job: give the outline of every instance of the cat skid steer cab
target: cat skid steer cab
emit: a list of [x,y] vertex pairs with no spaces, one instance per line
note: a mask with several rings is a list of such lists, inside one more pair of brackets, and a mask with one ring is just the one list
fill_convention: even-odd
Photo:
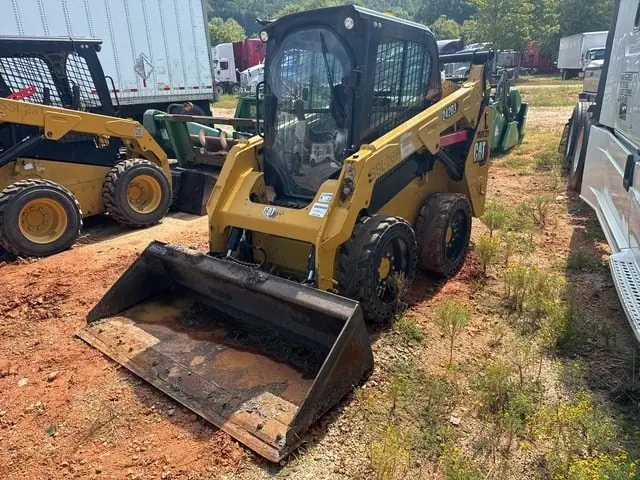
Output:
[[[210,252],[206,254],[154,241],[90,312],[82,338],[268,459],[278,461],[299,445],[307,428],[372,371],[373,357],[365,322],[388,322],[395,313],[402,292],[411,286],[418,267],[443,277],[455,276],[463,264],[469,243],[472,217],[484,212],[493,113],[490,107],[486,65],[492,55],[486,51],[439,57],[434,36],[426,27],[355,6],[340,6],[289,15],[267,25],[259,37],[267,43],[263,129],[258,136],[240,142],[230,151],[208,203]],[[471,63],[468,79],[440,82],[440,63],[464,61]]]

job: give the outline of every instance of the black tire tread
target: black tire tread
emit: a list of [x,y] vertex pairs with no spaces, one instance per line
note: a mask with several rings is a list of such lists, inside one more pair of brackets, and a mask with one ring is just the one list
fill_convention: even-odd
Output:
[[[588,110],[592,103],[590,102],[580,101],[575,107],[571,117],[572,127],[574,122],[579,122],[579,126],[584,125],[588,119]],[[573,131],[575,138],[571,138],[571,128],[569,131],[569,136],[568,140],[569,147],[565,153],[565,168],[568,174],[571,167],[570,163],[572,159],[576,145],[576,142],[579,136],[579,128],[574,127],[574,131]]]
[[9,185],[0,192],[0,247],[15,256],[28,256],[11,242],[7,237],[4,224],[4,219],[6,210],[14,197],[27,188],[42,186],[52,187],[60,190],[72,200],[79,214],[79,226],[76,238],[79,236],[83,226],[83,215],[81,207],[74,194],[68,189],[62,185],[49,180],[37,178],[20,180]]
[[[376,267],[373,263],[375,259],[374,255],[377,244],[384,232],[394,225],[401,224],[413,234],[413,229],[405,220],[399,217],[387,217],[376,215],[362,217],[356,224],[350,239],[341,247],[338,264],[338,281],[342,295],[359,301],[376,295],[375,288],[372,292],[368,279],[371,269]],[[371,323],[383,323],[389,320],[389,312],[376,309],[368,302],[361,302],[361,306],[365,320]],[[406,280],[410,285],[413,281],[415,276],[415,267],[417,260],[417,245],[414,240],[414,246],[412,250],[413,260],[412,258],[413,271]]]
[[416,237],[420,240],[424,239],[427,241],[421,241],[418,251],[418,264],[424,269],[443,278],[450,278],[459,272],[466,258],[466,251],[455,265],[448,265],[442,249],[441,241],[448,225],[449,212],[455,203],[464,200],[469,218],[471,218],[470,208],[465,194],[442,192],[433,194],[427,198],[420,211],[416,223]]
[[[122,211],[122,209],[117,200],[116,187],[118,181],[125,172],[139,165],[149,166],[158,170],[164,175],[164,172],[154,163],[145,159],[127,159],[117,163],[108,173],[104,182],[102,192],[102,196],[105,209],[109,214],[113,218],[118,222],[125,225],[136,227],[147,227],[158,223],[160,219],[152,221],[142,223],[132,222]],[[160,217],[161,220],[168,212],[171,201]]]

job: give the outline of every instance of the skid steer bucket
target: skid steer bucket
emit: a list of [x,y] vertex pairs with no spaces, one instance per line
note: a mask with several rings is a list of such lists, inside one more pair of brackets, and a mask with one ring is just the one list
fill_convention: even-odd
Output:
[[180,247],[153,242],[88,314],[88,325],[78,334],[82,339],[271,461],[279,461],[300,444],[302,433],[371,371],[373,359],[368,336],[358,302],[276,277],[229,260],[220,259]]

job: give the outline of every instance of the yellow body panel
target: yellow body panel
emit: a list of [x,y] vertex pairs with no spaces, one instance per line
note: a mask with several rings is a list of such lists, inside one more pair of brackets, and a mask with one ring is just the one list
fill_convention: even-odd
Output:
[[105,178],[110,169],[109,167],[103,167],[34,159],[25,159],[21,158],[0,168],[0,190],[17,181],[35,178],[49,180],[64,186],[73,193],[81,206],[82,212],[85,217],[105,212],[101,193]]
[[[283,266],[305,269],[310,246],[315,245],[316,272],[318,287],[323,290],[333,289],[337,283],[335,269],[339,247],[350,238],[359,215],[369,207],[376,181],[415,152],[425,151],[435,155],[440,149],[440,138],[443,133],[449,133],[457,125],[464,125],[476,133],[466,161],[464,178],[459,182],[451,181],[441,164],[436,162],[433,169],[422,178],[416,178],[389,201],[377,213],[401,217],[413,224],[423,201],[431,193],[444,191],[464,193],[468,197],[474,216],[482,215],[485,201],[489,151],[493,118],[489,111],[484,109],[485,91],[482,66],[473,65],[471,69],[468,81],[454,90],[452,86],[447,87],[448,94],[438,102],[368,145],[362,145],[359,151],[346,159],[338,180],[328,180],[321,185],[313,201],[302,209],[269,206],[266,201],[261,153],[262,139],[258,137],[239,143],[230,152],[207,205],[210,229],[210,251],[215,252],[225,251],[229,227],[237,227],[270,236],[267,243],[269,260],[281,259]],[[323,194],[332,194],[332,199],[323,218],[310,215],[313,206]],[[341,198],[340,193],[346,176],[351,176],[355,190],[346,198]],[[474,153],[480,141],[487,150],[485,160],[479,163],[474,162]],[[290,249],[290,242],[278,241],[283,237],[298,242],[308,248]],[[259,203],[250,200],[251,193],[262,199]]]

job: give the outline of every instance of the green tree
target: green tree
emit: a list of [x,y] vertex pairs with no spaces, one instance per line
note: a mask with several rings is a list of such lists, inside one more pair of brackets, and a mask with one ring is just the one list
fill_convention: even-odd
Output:
[[219,17],[214,17],[209,22],[208,26],[212,45],[216,45],[222,43],[241,41],[246,37],[244,28],[235,20],[232,18],[225,20]]
[[[424,0],[420,4],[415,13],[415,20],[426,25],[434,24],[442,15],[449,18],[460,24],[469,19],[475,13],[475,7],[472,3],[465,0]],[[407,11],[412,12],[408,7]]]
[[430,28],[439,40],[450,39],[455,39],[460,38],[462,32],[462,28],[458,23],[442,14],[432,25],[431,23]]
[[555,56],[558,50],[560,34],[560,21],[559,8],[560,0],[530,0],[533,6],[533,10],[532,15],[535,20],[532,28],[531,39],[540,40],[542,49],[544,53],[550,56]]
[[613,9],[613,0],[584,1],[582,0],[561,0],[558,7],[560,32],[561,36],[565,36],[583,32],[609,30]]
[[494,48],[501,50],[508,49],[521,50],[525,42],[531,38],[532,26],[534,22],[533,13],[534,7],[530,0],[515,1],[511,0],[470,0],[476,8],[476,12],[472,22],[462,28],[474,41],[491,42]]

